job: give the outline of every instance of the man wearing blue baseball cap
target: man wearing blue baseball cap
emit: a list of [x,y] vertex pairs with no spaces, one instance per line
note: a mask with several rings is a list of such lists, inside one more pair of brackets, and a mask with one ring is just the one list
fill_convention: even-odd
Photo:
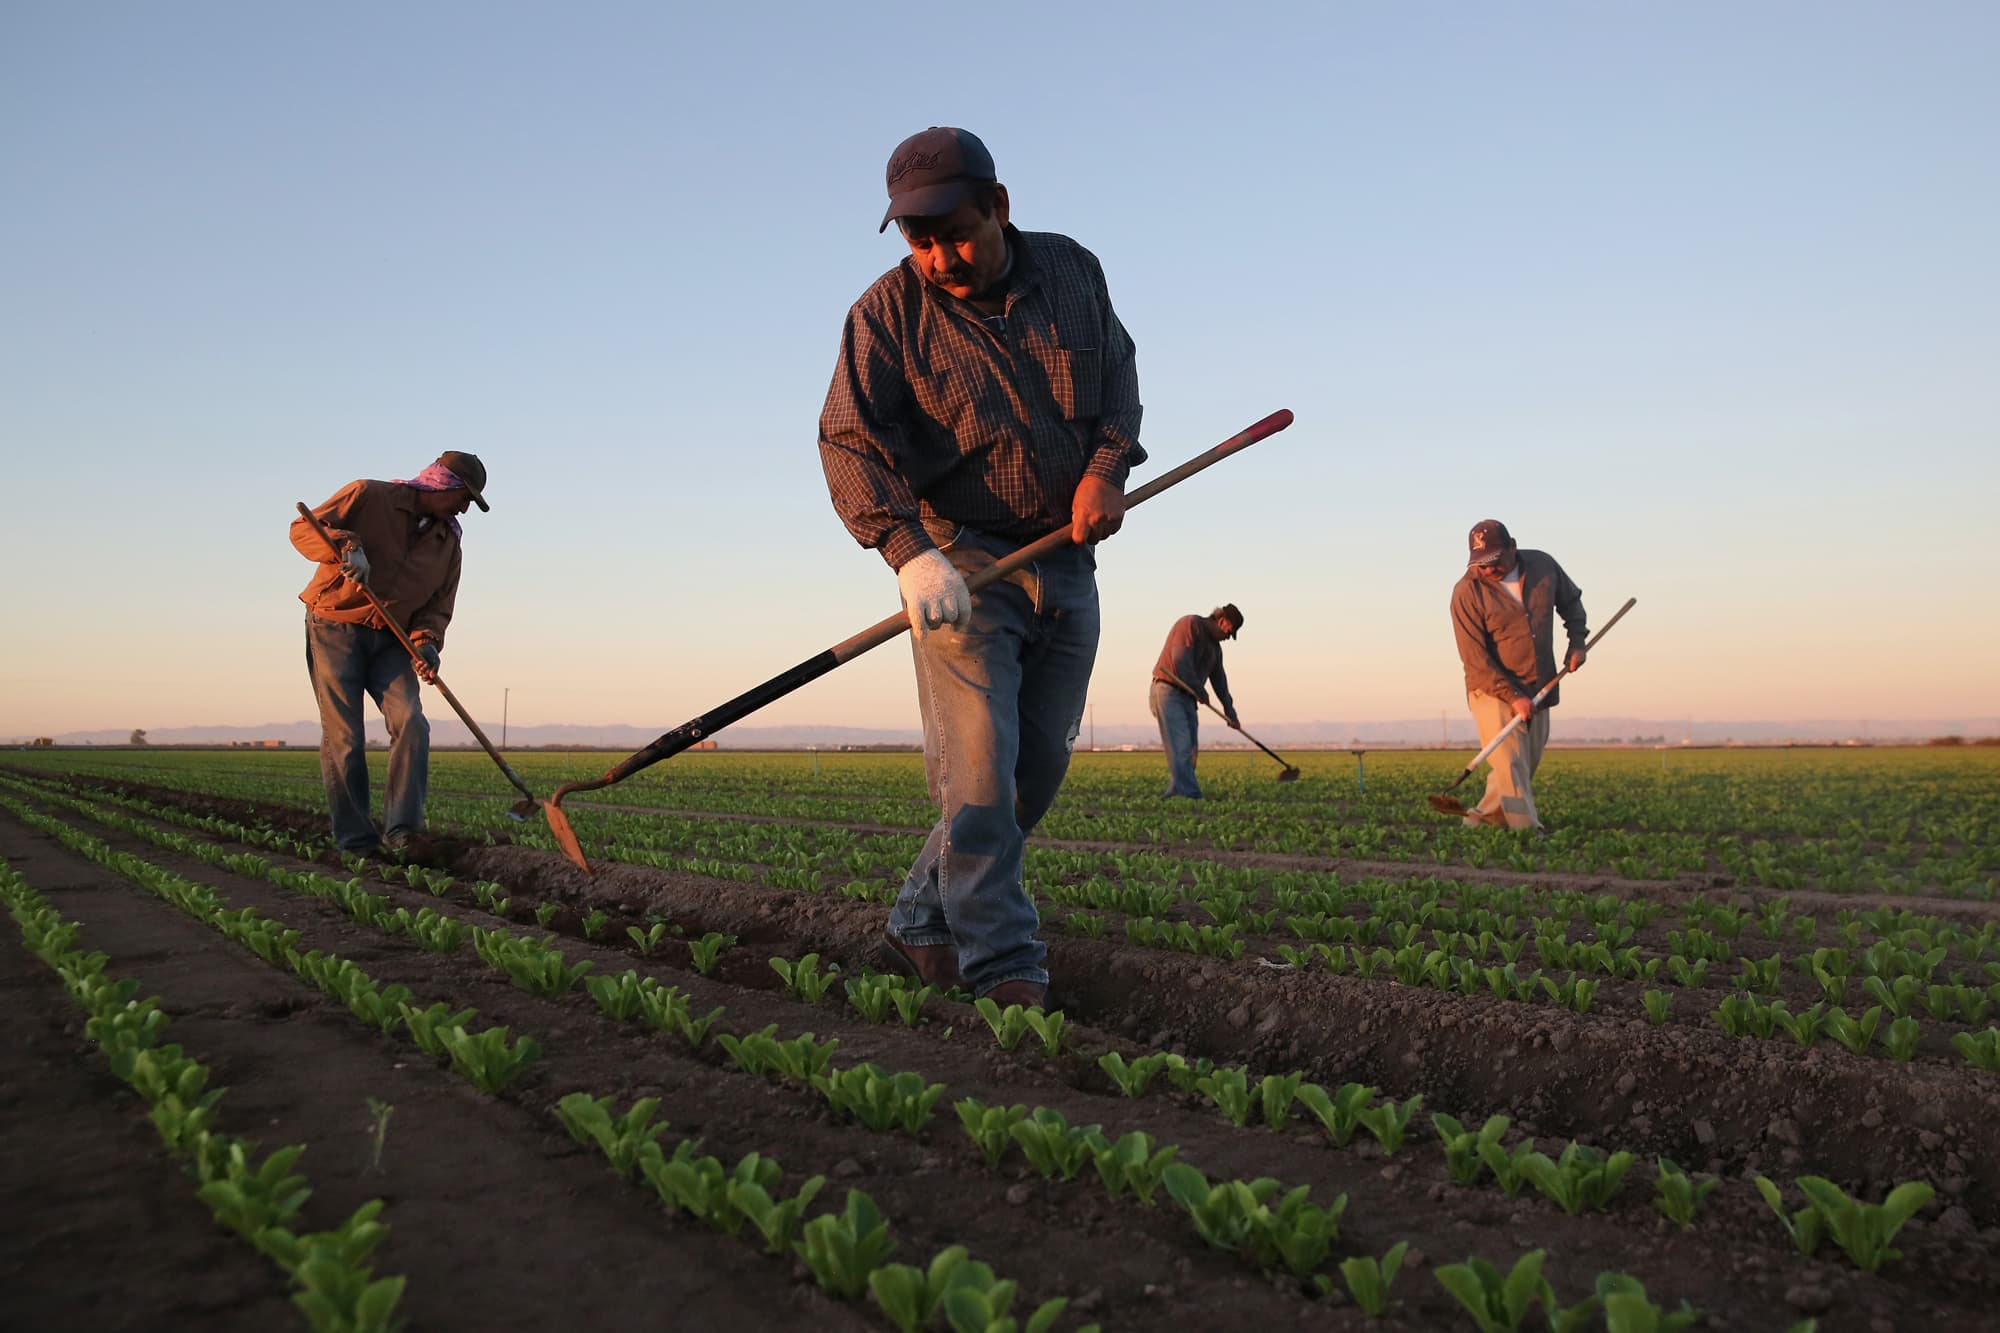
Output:
[[[1144,460],[1133,343],[1114,312],[1098,259],[1069,237],[1013,227],[1008,194],[981,139],[962,128],[932,127],[901,142],[887,162],[888,205],[878,231],[895,221],[910,253],[852,306],[820,423],[819,447],[834,506],[851,535],[894,568],[910,622],[929,783],[941,813],[889,917],[885,960],[934,984],[963,984],[1001,1004],[1043,1004],[1048,981],[1036,912],[1020,881],[1025,838],[1056,798],[1081,721],[1100,628],[1092,546],[1120,529],[1128,469]],[[1064,527],[1076,544],[970,596],[964,576]]]

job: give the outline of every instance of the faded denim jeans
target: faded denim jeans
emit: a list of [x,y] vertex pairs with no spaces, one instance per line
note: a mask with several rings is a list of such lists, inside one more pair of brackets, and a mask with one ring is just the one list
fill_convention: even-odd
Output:
[[1202,794],[1195,772],[1198,749],[1198,713],[1196,699],[1166,681],[1155,680],[1151,686],[1150,709],[1158,722],[1163,747],[1169,762],[1169,786],[1164,794],[1169,797],[1201,798]]
[[370,851],[381,838],[371,817],[363,712],[363,695],[374,698],[383,718],[390,742],[384,827],[388,833],[416,832],[423,828],[430,730],[422,709],[420,686],[409,654],[392,632],[306,616],[306,659],[322,723],[321,768],[335,844],[344,851]]
[[[1036,937],[1040,918],[1022,883],[1024,839],[1051,806],[1064,779],[1082,716],[1100,632],[1094,554],[1087,548],[1068,548],[974,594],[970,624],[963,630],[949,626],[912,640],[929,788],[940,814],[889,916],[892,933],[911,945],[956,944],[960,970],[977,995],[1011,979],[1047,985],[1046,948]],[[944,549],[960,572],[969,574],[1018,548],[1015,544],[961,527]]]

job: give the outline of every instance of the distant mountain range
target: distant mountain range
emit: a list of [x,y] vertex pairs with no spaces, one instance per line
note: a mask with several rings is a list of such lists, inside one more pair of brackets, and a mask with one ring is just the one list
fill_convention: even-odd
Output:
[[[1911,720],[1694,721],[1570,715],[1554,714],[1555,743],[1749,744],[1919,741],[1941,736],[2000,737],[2000,716]],[[1477,746],[1477,736],[1468,717],[1381,721],[1323,721],[1259,724],[1255,735],[1269,746],[1307,748]],[[917,746],[922,736],[916,727],[883,729],[824,725],[728,728],[717,739],[720,749],[822,749]],[[506,728],[505,743],[509,748],[637,750],[677,724],[653,726],[557,724]],[[146,742],[155,745],[259,745],[278,741],[287,747],[317,747],[321,733],[316,721],[294,721],[246,726],[218,725],[147,729]],[[1087,748],[1156,747],[1159,733],[1150,725],[1087,725],[1078,744]],[[130,728],[66,732],[50,738],[60,745],[126,745]],[[448,715],[431,718],[433,744],[443,748],[476,744],[463,724]],[[1249,748],[1215,719],[1204,719],[1202,740],[1208,748]],[[368,723],[371,740],[385,739],[378,718]],[[0,740],[9,746],[28,743],[34,737],[18,734]],[[502,728],[485,722],[489,738],[501,744]]]

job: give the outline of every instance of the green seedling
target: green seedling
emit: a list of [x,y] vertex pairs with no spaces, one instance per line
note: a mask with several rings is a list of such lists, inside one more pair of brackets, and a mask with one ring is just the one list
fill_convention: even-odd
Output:
[[1505,1150],[1497,1142],[1479,1142],[1476,1147],[1480,1160],[1491,1170],[1504,1193],[1511,1197],[1517,1195],[1530,1178],[1528,1163],[1536,1155],[1533,1138],[1527,1138],[1516,1144],[1512,1150]]
[[1092,1160],[1092,1137],[1101,1138],[1101,1126],[1096,1124],[1071,1127],[1059,1111],[1046,1107],[1036,1107],[1026,1119],[1014,1123],[1009,1131],[1037,1172],[1045,1178],[1058,1177],[1065,1181],[1074,1180],[1084,1165]]
[[819,972],[819,954],[810,953],[795,961],[776,956],[769,960],[770,966],[780,977],[789,992],[805,1003],[817,1004],[837,978],[840,970],[837,965],[830,965],[825,973]]
[[1377,1094],[1375,1088],[1356,1083],[1345,1084],[1331,1097],[1319,1084],[1305,1083],[1298,1089],[1296,1097],[1320,1122],[1336,1146],[1346,1146],[1361,1123],[1360,1115],[1373,1101]]
[[1843,1009],[1837,1008],[1828,1011],[1825,1021],[1825,1029],[1836,1041],[1853,1054],[1865,1054],[1873,1039],[1883,1012],[1879,1005],[1868,1009],[1859,1020],[1850,1019]]
[[879,1024],[886,1021],[892,1011],[891,996],[905,979],[883,975],[867,975],[846,980],[844,988],[850,1004],[867,1022]]
[[844,1299],[857,1300],[867,1289],[869,1274],[881,1265],[895,1249],[886,1222],[868,1194],[850,1188],[844,1210],[839,1214],[824,1214],[806,1223],[796,1250],[804,1258],[821,1287]]
[[345,1263],[317,1252],[309,1252],[287,1268],[300,1288],[291,1300],[306,1318],[311,1333],[393,1333],[402,1323],[393,1316],[407,1281],[402,1275],[374,1280],[366,1267]]
[[390,1104],[369,1096],[365,1102],[370,1115],[370,1142],[371,1146],[369,1172],[380,1174],[382,1155],[385,1147],[388,1124],[395,1108]]
[[1246,1070],[1239,1066],[1217,1068],[1211,1075],[1196,1080],[1196,1091],[1209,1098],[1238,1127],[1246,1125],[1253,1106]]
[[1700,1203],[1717,1187],[1719,1182],[1712,1178],[1695,1179],[1669,1158],[1658,1159],[1658,1175],[1655,1182],[1655,1207],[1682,1229],[1691,1226],[1694,1215]]
[[1674,993],[1650,988],[1642,994],[1642,1003],[1650,1023],[1656,1026],[1665,1024],[1670,1016],[1674,999]]
[[1377,1318],[1387,1311],[1388,1293],[1409,1246],[1407,1240],[1395,1244],[1379,1260],[1372,1256],[1355,1256],[1342,1261],[1339,1270],[1349,1294],[1367,1318]]
[[717,1040],[731,1060],[743,1071],[754,1075],[769,1072],[772,1068],[772,1049],[776,1044],[775,1034],[779,1027],[775,1022],[758,1031],[741,1035],[718,1033]]
[[737,937],[719,932],[707,932],[700,940],[689,943],[691,960],[698,973],[705,976],[713,975],[722,951],[738,942]]
[[1796,1212],[1789,1211],[1785,1204],[1779,1186],[1760,1174],[1753,1179],[1760,1194],[1779,1219],[1798,1253],[1810,1259],[1817,1250],[1824,1231],[1824,1220],[1811,1203]]
[[1440,1113],[1431,1116],[1432,1124],[1442,1143],[1450,1175],[1455,1184],[1468,1185],[1475,1183],[1484,1165],[1480,1155],[1481,1146],[1487,1144],[1497,1145],[1511,1123],[1507,1116],[1492,1116],[1476,1131],[1467,1130],[1456,1118]]
[[1028,1118],[1028,1108],[1019,1104],[1009,1107],[989,1106],[974,1098],[960,1099],[954,1106],[962,1125],[989,1167],[998,1167],[1013,1139],[1012,1128]]
[[1169,1194],[1189,1212],[1199,1235],[1218,1248],[1239,1252],[1268,1271],[1282,1266],[1300,1278],[1311,1274],[1327,1256],[1348,1202],[1346,1194],[1339,1196],[1325,1209],[1308,1202],[1309,1186],[1300,1186],[1281,1196],[1281,1183],[1268,1177],[1249,1181],[1231,1180],[1211,1186],[1200,1171],[1175,1162],[1164,1169],[1163,1180]]
[[595,940],[601,937],[610,921],[610,913],[601,909],[594,909],[583,917],[582,926],[586,939]]
[[1361,1108],[1356,1113],[1361,1124],[1377,1139],[1386,1155],[1394,1155],[1403,1144],[1409,1123],[1422,1101],[1421,1095],[1414,1095],[1402,1103],[1386,1102]]
[[1700,1319],[1700,1313],[1684,1300],[1678,1311],[1668,1312],[1653,1304],[1638,1280],[1623,1274],[1603,1273],[1595,1281],[1594,1301],[1602,1309],[1607,1333],[1679,1333]]
[[1199,1057],[1192,1063],[1176,1053],[1165,1053],[1165,1068],[1170,1081],[1182,1091],[1192,1093],[1196,1091],[1199,1080],[1212,1074],[1215,1067],[1213,1061],[1207,1057]]
[[1120,1053],[1113,1051],[1099,1057],[1098,1064],[1113,1080],[1122,1094],[1130,1099],[1142,1096],[1158,1072],[1168,1063],[1165,1053],[1153,1053],[1137,1057],[1128,1063]]
[[1585,1210],[1602,1211],[1621,1189],[1624,1175],[1633,1161],[1633,1154],[1623,1151],[1607,1154],[1573,1141],[1553,1162],[1545,1154],[1533,1153],[1526,1158],[1525,1164],[1528,1178],[1540,1192],[1573,1215]]
[[1906,1062],[1913,1057],[1921,1037],[1920,1026],[1915,1018],[1907,1015],[1896,1019],[1883,1030],[1882,1043],[1892,1059],[1901,1062]]
[[1802,1175],[1796,1182],[1822,1221],[1825,1231],[1861,1271],[1875,1273],[1887,1260],[1900,1257],[1901,1252],[1889,1246],[1901,1226],[1934,1198],[1934,1188],[1926,1182],[1912,1181],[1896,1185],[1880,1205],[1865,1204],[1851,1198],[1825,1178]]
[[1017,1004],[1011,1004],[1003,1011],[991,998],[981,997],[974,1001],[974,1007],[992,1030],[998,1043],[1004,1049],[1013,1050],[1031,1029],[1025,1008]]
[[956,1285],[990,1286],[993,1276],[988,1265],[970,1260],[966,1248],[954,1245],[936,1254],[927,1270],[904,1264],[884,1264],[869,1274],[869,1290],[890,1321],[903,1333],[916,1333],[932,1327],[948,1292]]
[[288,1226],[311,1194],[304,1177],[291,1174],[291,1168],[306,1149],[301,1144],[274,1150],[260,1164],[250,1161],[248,1146],[239,1141],[230,1143],[220,1158],[219,1171],[198,1189],[198,1196],[208,1205],[216,1219],[247,1238],[253,1239],[267,1228]]
[[1991,1072],[2000,1072],[2000,1028],[1988,1028],[1980,1032],[1956,1033],[1952,1039],[1953,1048],[1967,1061],[1979,1069]]
[[774,1199],[764,1186],[754,1181],[731,1180],[725,1184],[725,1195],[728,1206],[748,1221],[765,1240],[765,1253],[780,1255],[789,1253],[802,1235],[804,1210],[824,1185],[824,1176],[814,1176],[807,1180],[795,1196]]
[[406,1002],[398,1006],[399,1015],[412,1038],[424,1052],[433,1056],[447,1056],[449,1052],[442,1035],[454,1028],[466,1028],[477,1016],[477,1010],[470,1008],[454,1012],[448,1003],[439,1002],[420,1012]]
[[1781,1002],[1773,1005],[1776,1025],[1800,1046],[1810,1047],[1815,1043],[1824,1028],[1825,1020],[1825,1004],[1816,1003],[1806,1010],[1792,1015]]
[[906,1071],[890,1075],[869,1062],[843,1070],[811,1076],[811,1083],[836,1110],[849,1114],[869,1128],[881,1132],[900,1127],[907,1133],[916,1135],[930,1119],[935,1104],[945,1091],[944,1083],[926,1083],[920,1074]]
[[1555,1303],[1552,1289],[1541,1274],[1545,1251],[1538,1249],[1520,1257],[1505,1277],[1488,1261],[1474,1256],[1463,1263],[1438,1267],[1435,1278],[1453,1295],[1472,1317],[1481,1333],[1513,1333],[1521,1328],[1530,1308],[1539,1303],[1554,1325]]
[[626,933],[640,951],[643,957],[651,958],[661,941],[668,932],[668,923],[658,920],[645,929],[635,926],[628,926]]
[[544,902],[535,908],[533,914],[539,927],[546,928],[560,910],[560,904],[549,902]]
[[629,1179],[649,1152],[657,1153],[656,1139],[667,1129],[667,1121],[652,1122],[660,1099],[646,1098],[636,1101],[623,1115],[613,1115],[613,1097],[592,1098],[582,1091],[561,1097],[557,1107],[557,1116],[575,1141],[586,1147],[594,1145],[604,1153],[615,1175]]
[[474,1036],[461,1026],[441,1032],[440,1038],[455,1070],[483,1092],[498,1093],[540,1054],[539,1043],[527,1035],[509,1045],[506,1027],[491,1027]]
[[927,985],[913,989],[902,985],[890,992],[890,1000],[905,1027],[913,1028],[917,1026],[926,1001],[938,992],[936,986]]
[[1046,1058],[1055,1059],[1060,1053],[1067,1027],[1067,1019],[1061,1010],[1046,1014],[1041,1008],[1029,1008],[1025,1014],[1026,1021],[1041,1043],[1042,1051]]
[[1128,1189],[1141,1204],[1150,1207],[1165,1169],[1177,1155],[1178,1146],[1154,1147],[1154,1139],[1142,1132],[1134,1131],[1121,1136],[1115,1144],[1106,1142],[1101,1135],[1089,1135],[1088,1142],[1093,1162],[1105,1186],[1114,1198]]
[[1303,1082],[1303,1074],[1296,1071],[1286,1075],[1269,1075],[1262,1079],[1256,1089],[1266,1126],[1275,1131],[1282,1130],[1290,1120],[1292,1105]]
[[644,1012],[647,993],[659,989],[659,982],[651,977],[641,977],[636,970],[629,969],[615,977],[593,976],[584,978],[584,988],[602,1012],[618,1021],[630,1021]]

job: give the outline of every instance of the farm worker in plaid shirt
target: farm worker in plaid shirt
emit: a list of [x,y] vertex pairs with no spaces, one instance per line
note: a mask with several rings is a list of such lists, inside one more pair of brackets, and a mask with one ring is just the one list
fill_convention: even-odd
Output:
[[1243,614],[1233,602],[1214,609],[1208,616],[1186,615],[1177,621],[1168,634],[1151,676],[1150,708],[1157,721],[1169,763],[1169,784],[1165,796],[1199,799],[1203,796],[1195,772],[1198,749],[1198,701],[1206,701],[1205,687],[1212,684],[1228,726],[1241,730],[1224,669],[1221,640],[1234,640],[1243,624]]
[[[290,537],[295,549],[318,566],[300,598],[306,605],[306,658],[322,724],[321,767],[334,840],[341,850],[367,854],[383,844],[401,848],[423,827],[430,737],[417,678],[433,681],[454,609],[461,568],[461,516],[474,504],[486,512],[486,468],[474,454],[446,450],[434,463],[409,480],[351,482],[314,510],[336,543],[331,551],[303,517],[292,520]],[[364,697],[373,697],[391,739],[382,833],[371,818],[363,713]],[[422,656],[413,659],[371,605],[361,587],[366,584],[408,634]]]
[[[888,207],[879,230],[896,221],[910,254],[866,291],[849,311],[819,430],[819,447],[834,506],[850,533],[894,568],[910,625],[930,791],[941,812],[888,919],[887,961],[934,984],[963,984],[998,1003],[1042,1004],[1048,984],[1037,914],[1022,884],[1024,838],[1054,802],[1080,725],[1100,630],[1093,544],[1120,530],[1128,469],[1144,460],[1133,343],[1113,309],[1098,259],[1067,236],[1017,230],[988,149],[968,130],[933,127],[900,143],[887,164]],[[971,596],[964,576],[1062,527],[1077,543]]]
[[1484,746],[1514,717],[1524,723],[1491,755],[1487,785],[1481,801],[1464,815],[1465,825],[1541,829],[1530,784],[1549,736],[1548,710],[1560,701],[1557,689],[1537,709],[1532,697],[1559,672],[1552,646],[1552,620],[1559,614],[1567,634],[1567,667],[1574,672],[1584,664],[1587,618],[1580,591],[1558,563],[1543,551],[1519,549],[1503,523],[1489,518],[1475,525],[1468,534],[1468,568],[1452,591],[1450,613],[1465,676],[1468,702]]

